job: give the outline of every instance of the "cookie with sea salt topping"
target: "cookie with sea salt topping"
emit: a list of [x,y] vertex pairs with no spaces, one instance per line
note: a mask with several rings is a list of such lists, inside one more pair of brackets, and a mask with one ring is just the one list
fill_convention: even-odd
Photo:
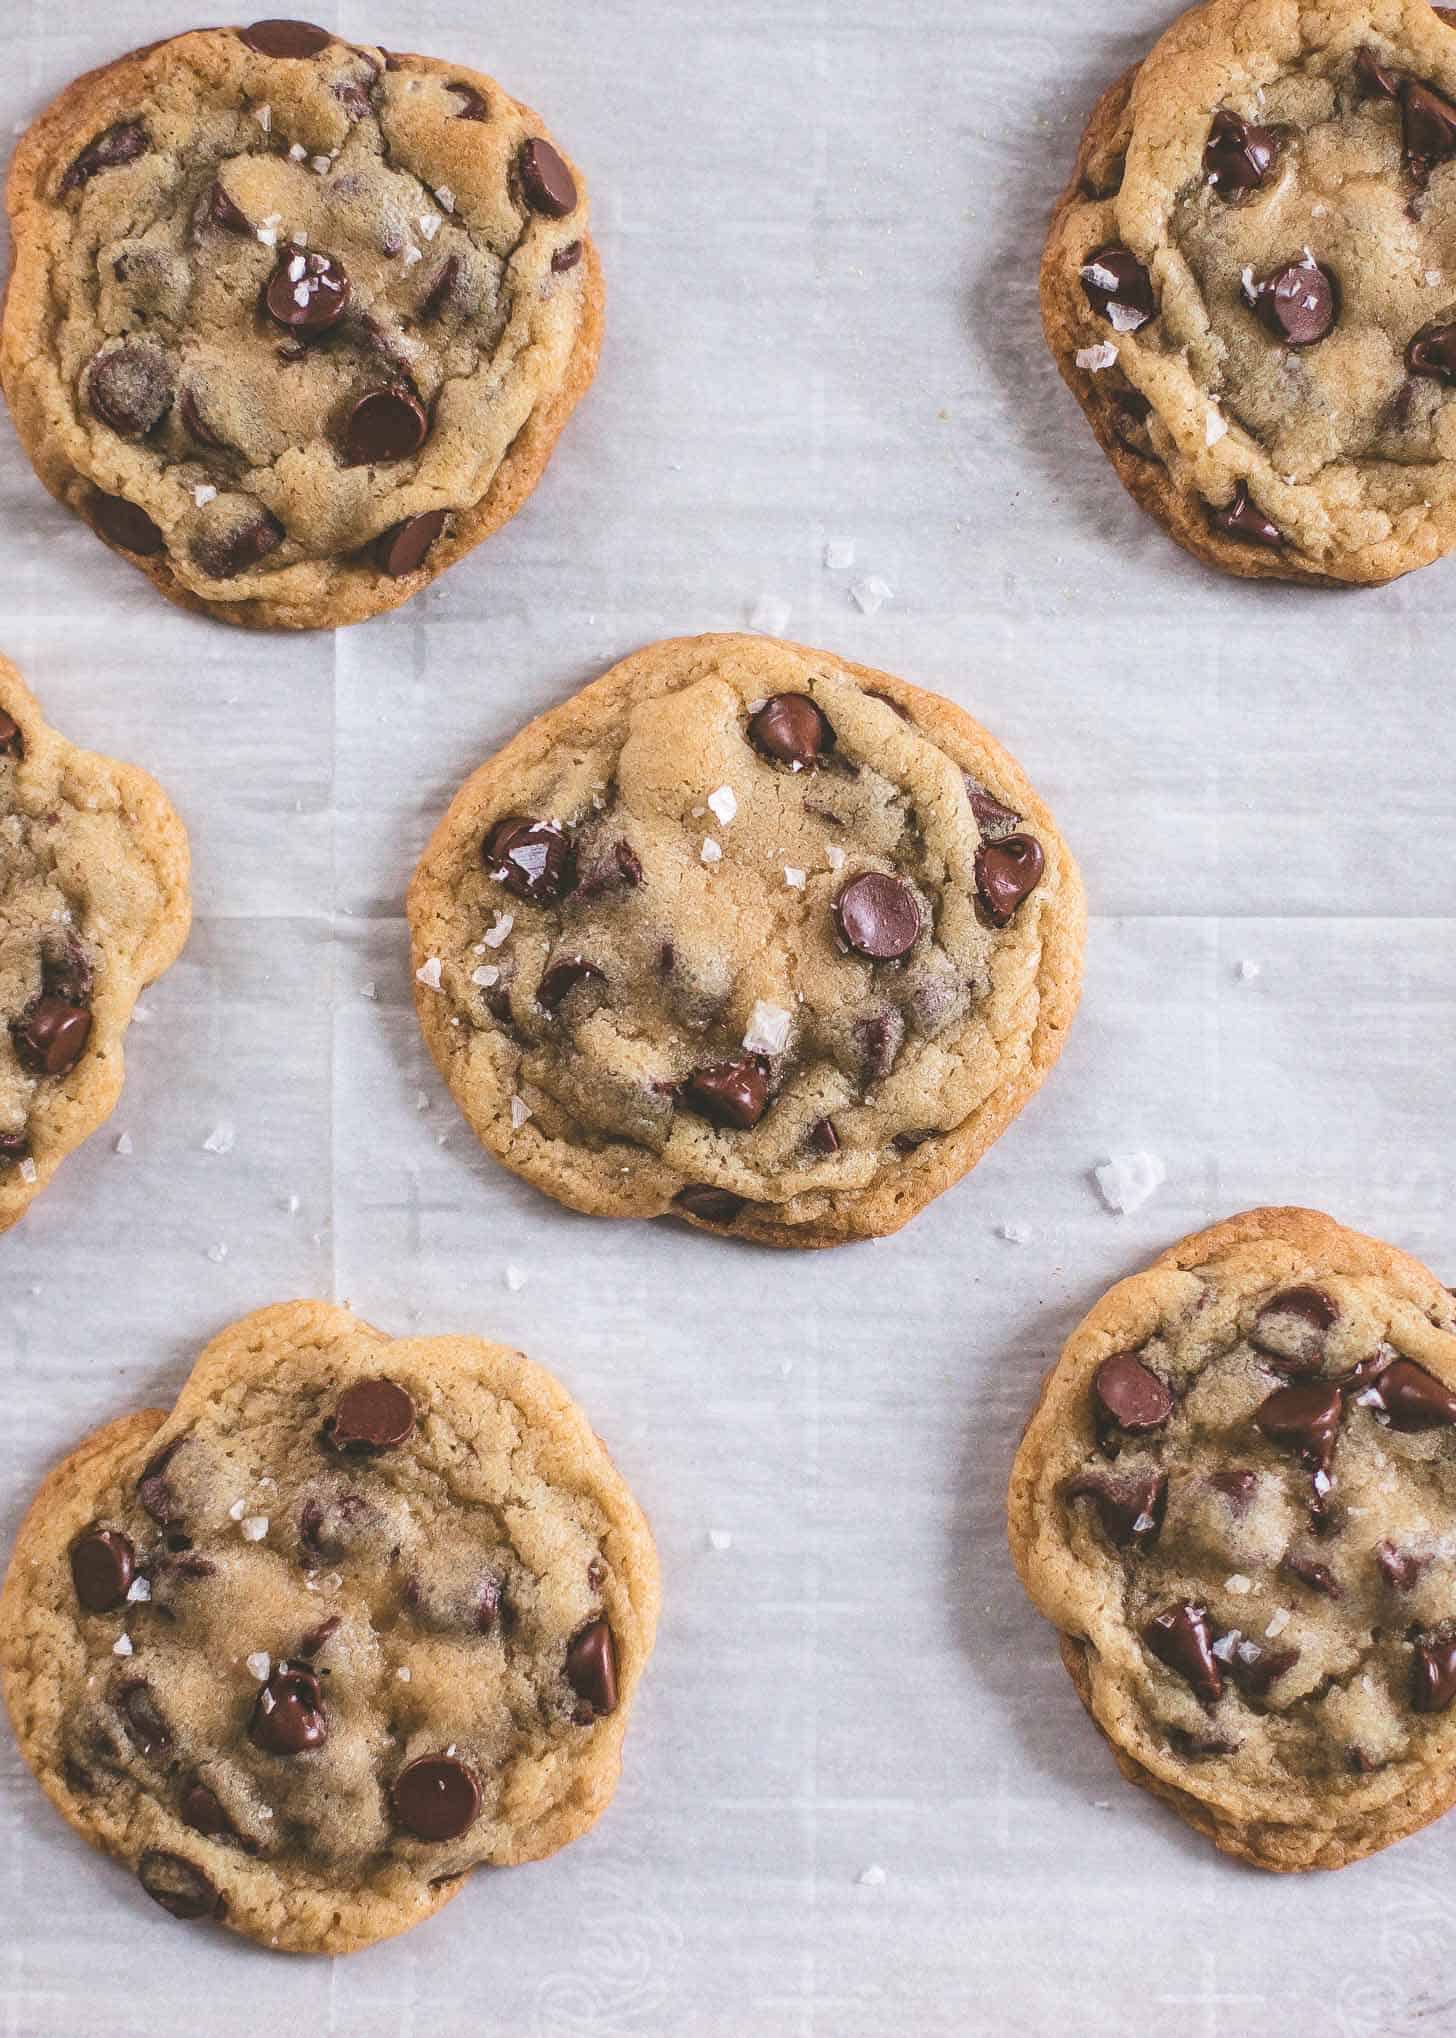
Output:
[[23,443],[46,486],[178,604],[239,625],[328,629],[398,606],[520,509],[596,368],[603,297],[583,182],[536,117],[489,78],[455,64],[353,44],[308,23],[271,19],[244,29],[196,30],[131,54],[73,83],[20,141],[7,190],[16,259],[0,331],[0,378]]
[[112,1114],[123,1084],[123,1039],[140,992],[177,959],[190,926],[189,852],[182,824],[156,783],[135,767],[77,749],[47,725],[15,668],[0,657],[0,1232],[17,1222],[66,1157]]
[[499,1160],[561,1201],[592,1214],[647,1217],[671,1212],[707,1230],[778,1245],[821,1246],[893,1231],[968,1170],[1027,1102],[1057,1058],[1078,998],[1085,906],[1077,868],[1049,813],[1010,756],[958,706],[888,675],[759,635],[722,635],[662,642],[640,652],[523,731],[463,786],[427,848],[408,897],[419,1017],[433,1055],[473,1129]]
[[1127,488],[1186,549],[1232,573],[1329,585],[1382,582],[1441,557],[1456,541],[1456,13],[1416,0],[1331,0],[1317,8],[1273,0],[1210,0],[1186,13],[1098,104],[1053,219],[1040,282],[1045,331],[1059,367]]
[[393,1340],[329,1303],[299,1302],[262,1310],[225,1331],[201,1356],[173,1409],[125,1416],[89,1438],[46,1479],[22,1527],[0,1601],[0,1680],[23,1755],[58,1809],[86,1840],[126,1862],[152,1900],[179,1920],[216,1919],[272,1948],[345,1953],[422,1921],[459,1892],[471,1867],[538,1861],[586,1832],[613,1797],[631,1701],[652,1646],[658,1605],[658,1567],[647,1523],[583,1413],[547,1373],[506,1348],[461,1336]]
[[1456,1296],[1411,1257],[1305,1209],[1260,1209],[1184,1240],[1101,1300],[1067,1342],[1017,1454],[1010,1490],[1010,1547],[1031,1599],[1061,1633],[1062,1653],[1079,1695],[1125,1772],[1227,1852],[1269,1869],[1339,1868],[1416,1830],[1456,1803]]

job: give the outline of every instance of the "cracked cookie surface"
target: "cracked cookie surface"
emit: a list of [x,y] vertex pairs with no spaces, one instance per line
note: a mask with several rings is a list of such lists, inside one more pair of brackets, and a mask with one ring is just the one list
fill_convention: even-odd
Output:
[[657,1561],[646,1522],[582,1413],[550,1375],[504,1347],[462,1337],[392,1340],[335,1306],[303,1302],[262,1310],[223,1333],[201,1356],[173,1410],[124,1417],[88,1439],[47,1479],[23,1524],[0,1602],[0,1678],[23,1754],[58,1809],[87,1840],[131,1865],[148,1895],[179,1919],[215,1918],[266,1945],[292,1951],[350,1951],[421,1921],[456,1895],[472,1866],[539,1860],[588,1830],[612,1798],[632,1695],[653,1644],[658,1598]]
[[178,603],[233,624],[332,628],[395,607],[515,513],[538,481],[565,420],[593,377],[603,297],[583,184],[533,115],[484,75],[433,59],[349,44],[307,24],[272,22],[246,30],[199,30],[134,53],[74,83],[19,143],[7,188],[16,257],[0,337],[0,377],[25,449],[47,486]]
[[1043,323],[1057,363],[1127,488],[1188,550],[1235,574],[1329,584],[1382,582],[1441,557],[1456,541],[1456,28],[1425,0],[1210,0],[1183,16],[1098,105],[1053,220],[1042,268]]
[[177,959],[190,926],[189,855],[183,826],[158,786],[141,770],[73,747],[48,726],[14,667],[0,657],[0,1232],[17,1222],[65,1157],[111,1115],[124,1080],[122,1041],[140,991]]
[[1415,1830],[1456,1803],[1456,1298],[1414,1259],[1307,1210],[1252,1211],[1179,1243],[1149,1269],[1112,1289],[1067,1342],[1019,1449],[1010,1489],[1010,1544],[1028,1594],[1062,1633],[1064,1658],[1080,1695],[1125,1771],[1227,1851],[1275,1870],[1343,1866]]
[[467,782],[434,835],[409,893],[417,1008],[428,1045],[472,1127],[498,1159],[567,1204],[599,1215],[675,1215],[716,1232],[775,1244],[815,1246],[892,1231],[968,1170],[1017,1113],[1054,1063],[1078,999],[1084,908],[1077,868],[1046,809],[1009,755],[956,705],[885,674],[759,635],[665,641],[635,655],[524,731]]

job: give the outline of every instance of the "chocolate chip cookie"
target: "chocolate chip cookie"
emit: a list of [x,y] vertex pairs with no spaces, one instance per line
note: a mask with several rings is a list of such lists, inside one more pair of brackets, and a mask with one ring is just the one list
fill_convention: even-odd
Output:
[[20,142],[7,189],[16,259],[0,335],[0,377],[22,440],[45,484],[179,605],[240,625],[325,629],[394,608],[515,514],[540,478],[561,428],[593,377],[603,299],[582,181],[536,118],[490,78],[444,61],[353,45],[309,23],[271,19],[245,29],[198,30],[136,52],[72,84]]
[[158,786],[141,770],[74,748],[46,724],[14,667],[0,657],[0,1232],[17,1222],[66,1156],[111,1115],[123,1085],[122,1040],[141,989],[168,968],[182,949],[190,924],[189,853],[183,826]]
[[1073,1334],[1048,1380],[1017,1457],[1010,1488],[1010,1544],[1028,1594],[1061,1632],[1063,1656],[1079,1694],[1124,1771],[1226,1851],[1269,1869],[1342,1867],[1416,1830],[1456,1803],[1456,1299],[1417,1261],[1307,1210],[1266,1208],[1237,1217],[1175,1245],[1148,1270],[1114,1287]]
[[1186,13],[1098,105],[1054,217],[1041,273],[1045,331],[1059,367],[1127,488],[1187,550],[1235,574],[1323,584],[1380,583],[1441,557],[1456,540],[1456,14],[1419,0],[1331,0],[1317,8],[1270,0],[1210,0]]
[[583,1414],[549,1375],[511,1350],[462,1337],[394,1341],[331,1304],[300,1302],[263,1310],[226,1331],[203,1353],[172,1411],[126,1416],[90,1437],[47,1478],[23,1525],[0,1602],[0,1679],[23,1754],[60,1812],[90,1843],[125,1860],[153,1901],[179,1919],[217,1919],[270,1947],[346,1952],[416,1924],[454,1897],[471,1867],[539,1860],[587,1831],[614,1795],[630,1702],[652,1646],[658,1602],[657,1560],[646,1522]]
[[706,1230],[778,1245],[823,1246],[895,1230],[973,1165],[1036,1090],[1058,1055],[1079,996],[1084,909],[1079,873],[1049,814],[1009,755],[956,705],[891,676],[764,636],[719,635],[659,643],[635,655],[523,732],[470,778],[433,836],[408,896],[419,1018],[435,1060],[479,1138],[506,1165],[573,1208],[610,1216],[674,1214]]

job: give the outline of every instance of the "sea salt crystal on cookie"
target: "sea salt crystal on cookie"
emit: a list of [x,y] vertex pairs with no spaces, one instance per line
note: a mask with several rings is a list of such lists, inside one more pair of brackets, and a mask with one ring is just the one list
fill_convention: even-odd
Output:
[[700,859],[704,864],[711,865],[718,863],[722,856],[722,847],[714,838],[706,837],[703,842],[700,852]]
[[736,796],[731,787],[725,785],[718,788],[708,796],[707,804],[721,824],[725,826],[731,823],[736,816],[738,805]]
[[1075,358],[1076,365],[1085,371],[1095,373],[1111,368],[1119,358],[1119,351],[1115,344],[1105,341],[1077,351]]
[[432,956],[415,972],[416,980],[424,986],[436,991],[441,989],[442,960]]
[[747,1052],[774,1055],[782,1053],[787,1046],[792,1026],[792,1014],[779,1005],[759,999],[753,1006],[742,1043]]

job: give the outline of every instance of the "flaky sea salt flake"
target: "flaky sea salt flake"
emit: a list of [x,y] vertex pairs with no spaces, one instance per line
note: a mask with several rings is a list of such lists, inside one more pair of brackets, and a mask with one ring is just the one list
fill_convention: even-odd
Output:
[[268,1679],[271,1668],[271,1659],[268,1652],[259,1650],[248,1654],[245,1659],[246,1666],[251,1675],[260,1683],[264,1682]]
[[129,1657],[134,1653],[132,1641],[127,1633],[123,1632],[113,1644],[112,1653],[119,1657]]
[[854,565],[856,551],[855,540],[848,538],[833,538],[826,542],[823,555],[823,562],[826,569],[832,571],[846,571]]
[[1117,362],[1119,349],[1111,342],[1104,341],[1080,350],[1076,353],[1075,360],[1077,366],[1087,372],[1098,373],[1110,368]]
[[453,213],[455,205],[455,196],[452,189],[448,185],[435,188],[435,195],[437,202],[445,213]]
[[129,1603],[141,1603],[149,1601],[151,1596],[151,1583],[146,1577],[135,1577],[131,1583],[126,1596]]
[[437,991],[441,990],[442,961],[438,956],[432,956],[415,972],[416,980],[427,988]]
[[114,1150],[117,1155],[124,1157],[130,1157],[134,1151],[134,1146],[131,1136],[123,1132],[116,1140]]
[[865,1887],[879,1887],[884,1885],[887,1879],[885,1869],[877,1864],[871,1864],[864,1869],[857,1878],[858,1885]]
[[707,801],[708,806],[722,825],[727,826],[733,821],[737,813],[738,805],[736,795],[730,786],[722,785],[709,794]]
[[526,1274],[518,1265],[508,1264],[505,1269],[504,1274],[505,1285],[510,1292],[520,1292],[526,1283]]
[[1005,1241],[1022,1245],[1029,1243],[1034,1236],[1032,1228],[1028,1224],[1018,1221],[1006,1221],[998,1227],[999,1236]]
[[514,926],[514,916],[508,913],[497,913],[491,927],[484,932],[483,939],[486,946],[492,949],[499,949],[509,937]]
[[763,1000],[757,1000],[752,1008],[742,1044],[749,1053],[781,1054],[787,1045],[792,1025],[792,1014],[777,1004]]
[[253,109],[253,116],[260,128],[266,133],[271,132],[272,124],[272,111],[270,103],[264,102]]
[[518,1130],[522,1128],[532,1115],[531,1109],[519,1094],[513,1094],[510,1101],[511,1122],[513,1129]]
[[1280,1606],[1275,1611],[1265,1629],[1266,1639],[1273,1639],[1280,1635],[1289,1624],[1292,1618],[1290,1610]]
[[880,575],[871,575],[852,583],[850,590],[851,598],[863,614],[874,615],[888,601],[893,598],[893,588]]
[[713,837],[706,837],[703,842],[700,852],[700,860],[707,865],[713,865],[719,862],[722,856],[722,847]]
[[419,216],[418,223],[421,232],[427,241],[432,241],[443,222],[440,215],[432,212],[428,212]]
[[501,974],[499,967],[492,965],[482,965],[471,971],[471,982],[478,987],[484,989],[490,989],[499,982]]
[[1234,1573],[1229,1576],[1225,1582],[1226,1589],[1233,1594],[1241,1596],[1249,1593],[1252,1589],[1252,1581],[1246,1574]]
[[723,1552],[731,1548],[733,1540],[731,1533],[723,1530],[709,1530],[708,1535],[708,1544],[714,1551]]
[[236,1127],[225,1121],[218,1124],[202,1143],[203,1150],[218,1155],[225,1155],[233,1151],[236,1143]]
[[245,1539],[251,1542],[259,1542],[266,1537],[269,1527],[269,1517],[265,1515],[246,1516],[240,1523],[240,1532]]
[[758,597],[750,611],[748,620],[750,631],[773,636],[781,635],[787,627],[791,613],[790,605],[780,597],[765,593]]

